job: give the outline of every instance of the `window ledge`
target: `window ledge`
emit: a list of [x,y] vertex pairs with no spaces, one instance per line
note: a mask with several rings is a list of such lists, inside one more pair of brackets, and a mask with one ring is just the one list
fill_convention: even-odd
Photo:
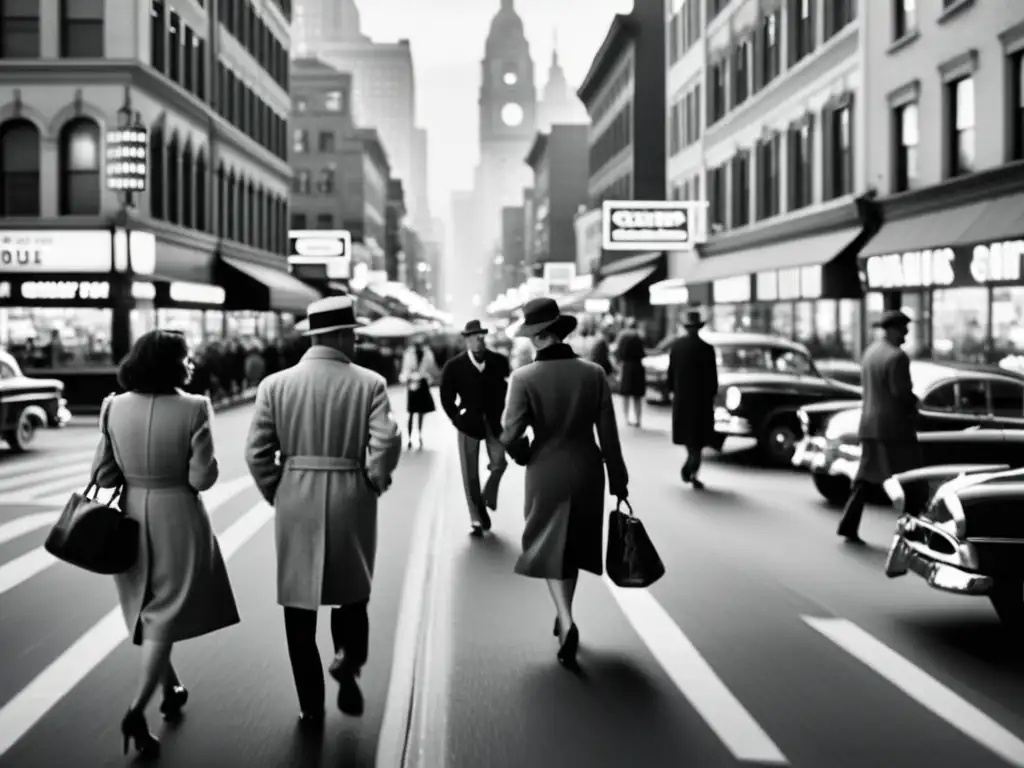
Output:
[[920,31],[915,28],[892,42],[886,51],[887,55],[893,55],[898,52],[909,46],[920,38]]
[[938,20],[938,24],[944,24],[953,19],[957,16],[971,7],[975,4],[975,0],[958,0],[944,8]]

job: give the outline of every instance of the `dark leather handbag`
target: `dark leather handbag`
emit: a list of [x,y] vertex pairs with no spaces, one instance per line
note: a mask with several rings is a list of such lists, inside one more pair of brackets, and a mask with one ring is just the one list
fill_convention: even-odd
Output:
[[[665,572],[664,565],[648,535],[642,522],[634,516],[632,508],[627,500],[619,499],[615,509],[610,513],[606,560],[606,569],[609,577],[616,586],[626,588],[640,588],[649,586],[661,578]],[[623,504],[625,504],[627,512],[620,511]]]
[[[103,503],[98,498],[97,474],[95,470],[84,492],[72,494],[61,515],[46,539],[45,549],[56,558],[93,573],[108,575],[127,572],[137,561],[140,530],[139,523],[115,506],[123,487],[116,488],[108,502]],[[109,440],[105,418],[102,428],[103,440]]]

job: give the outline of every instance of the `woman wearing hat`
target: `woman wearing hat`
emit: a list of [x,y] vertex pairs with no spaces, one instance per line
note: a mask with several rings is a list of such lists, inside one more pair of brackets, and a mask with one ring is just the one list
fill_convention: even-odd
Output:
[[417,434],[419,448],[423,447],[422,429],[425,415],[437,410],[429,388],[437,381],[440,374],[432,350],[427,346],[424,334],[418,334],[412,337],[410,345],[404,351],[399,381],[407,386],[407,412],[408,416],[407,435],[408,445],[411,449],[413,442],[413,420],[417,416]]
[[[576,318],[561,314],[554,299],[542,298],[529,301],[524,308],[524,323],[517,335],[530,339],[537,351],[534,363],[512,372],[502,423],[501,441],[516,462],[526,466],[525,491],[525,526],[522,538],[523,553],[515,565],[517,574],[546,580],[557,612],[554,630],[561,643],[557,656],[563,665],[573,665],[580,637],[571,612],[579,570],[602,575],[602,540],[606,465],[610,490],[615,497],[627,498],[628,475],[622,455],[609,385],[604,371],[597,365],[579,359],[564,340],[576,327]],[[533,433],[532,443],[524,435],[529,427]],[[600,444],[595,440],[595,426]]]

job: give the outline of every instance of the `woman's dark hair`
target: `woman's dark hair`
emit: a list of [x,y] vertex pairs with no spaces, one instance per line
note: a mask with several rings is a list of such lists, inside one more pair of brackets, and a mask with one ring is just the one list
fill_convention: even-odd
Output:
[[117,376],[118,382],[125,391],[147,394],[169,394],[185,384],[188,375],[184,363],[189,354],[188,344],[184,335],[179,331],[155,330],[144,334],[136,340],[128,354],[120,364]]

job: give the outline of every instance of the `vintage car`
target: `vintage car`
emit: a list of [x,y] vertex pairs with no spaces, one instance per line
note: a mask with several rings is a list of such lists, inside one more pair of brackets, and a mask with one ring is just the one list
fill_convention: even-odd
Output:
[[893,578],[912,572],[920,576],[933,588],[955,594],[988,596],[1003,625],[1018,632],[1024,629],[1024,523],[1020,508],[1024,501],[1024,469],[980,463],[929,467],[899,474],[887,480],[883,486],[900,515],[885,566],[886,575]]
[[28,377],[24,375],[17,361],[6,351],[0,350],[0,434],[14,452],[25,452],[34,440],[37,430],[41,428],[62,428],[72,419],[63,395],[64,385],[60,380]]
[[[720,449],[728,437],[754,438],[765,461],[777,465],[788,464],[800,432],[796,411],[807,403],[845,399],[855,402],[862,396],[858,387],[825,377],[816,367],[806,347],[782,337],[749,333],[721,333],[705,331],[700,335],[715,348],[718,369],[719,389],[715,405],[716,448]],[[668,354],[650,356],[643,361],[650,388],[667,389]]]
[[[910,371],[913,389],[920,401],[918,433],[969,429],[1024,429],[1024,376],[995,366],[911,360]],[[813,403],[803,408],[797,413],[803,435],[793,455],[793,465],[811,471],[816,488],[831,503],[843,503],[850,491],[849,463],[859,463],[860,453],[858,430],[861,412],[860,403],[845,401]]]

